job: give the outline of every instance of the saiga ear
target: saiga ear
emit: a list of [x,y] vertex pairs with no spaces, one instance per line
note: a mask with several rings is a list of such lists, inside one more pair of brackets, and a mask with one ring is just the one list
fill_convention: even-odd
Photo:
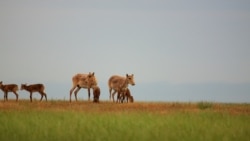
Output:
[[89,72],[89,75],[94,76],[95,73],[93,72],[94,73]]

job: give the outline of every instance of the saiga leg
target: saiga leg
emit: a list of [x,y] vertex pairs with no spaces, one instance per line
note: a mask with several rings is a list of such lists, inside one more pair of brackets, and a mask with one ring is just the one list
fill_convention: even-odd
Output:
[[46,102],[47,100],[47,94],[43,92],[43,95],[45,96]]
[[13,93],[16,95],[16,101],[18,101],[18,96],[17,92],[14,91]]
[[77,86],[73,86],[70,91],[70,103],[71,101],[71,96],[73,92],[76,87]]
[[111,96],[112,88],[109,88],[110,97],[109,95],[110,100],[111,102]]
[[82,88],[81,87],[77,87],[77,88],[74,93],[75,94],[75,98],[77,102],[77,95],[78,91]]
[[4,92],[4,101],[8,101],[7,94],[7,92]]
[[117,91],[115,89],[114,92],[113,91],[112,96],[113,102],[115,102],[114,99],[114,95],[115,95]]
[[90,88],[88,88],[88,101],[90,101]]
[[5,98],[6,96],[6,101],[8,101],[8,92],[6,92]]
[[40,101],[41,102],[43,98],[44,94],[43,96],[43,92],[39,92],[41,96]]
[[30,102],[32,102],[32,92],[30,92]]

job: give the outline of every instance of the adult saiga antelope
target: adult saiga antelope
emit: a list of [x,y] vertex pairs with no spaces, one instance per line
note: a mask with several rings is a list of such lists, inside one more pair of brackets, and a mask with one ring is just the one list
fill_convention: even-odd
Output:
[[4,102],[5,100],[8,101],[8,92],[13,92],[16,96],[16,101],[18,101],[18,95],[17,91],[18,89],[18,85],[14,84],[5,84],[5,86],[1,80],[0,84],[0,88],[4,93]]
[[45,88],[43,84],[33,84],[29,85],[25,84],[21,84],[21,90],[25,90],[29,92],[30,92],[30,102],[32,102],[32,94],[33,92],[37,92],[40,93],[41,97],[40,101],[42,101],[42,100],[44,96],[47,102],[47,96],[45,92],[44,91]]
[[[133,86],[135,85],[134,79],[134,75],[133,74],[131,75],[126,74],[125,78],[124,76],[114,75],[109,78],[108,83],[110,96],[110,100],[111,100],[111,96],[112,94],[113,103],[114,101],[114,96],[117,92],[118,93],[118,97],[119,97],[119,93],[124,93],[128,87],[129,84]],[[117,97],[117,101],[118,103],[118,99]],[[113,89],[113,94],[112,92]]]
[[[74,91],[76,102],[77,100],[77,95],[78,91],[82,88],[88,89],[88,100],[90,100],[90,89],[95,86],[97,86],[97,82],[96,78],[94,74],[95,74],[94,72],[92,73],[89,72],[89,74],[77,74],[72,77],[73,86],[72,87],[70,91],[70,103],[71,101],[71,96],[73,92]],[[77,88],[76,90],[74,89]]]

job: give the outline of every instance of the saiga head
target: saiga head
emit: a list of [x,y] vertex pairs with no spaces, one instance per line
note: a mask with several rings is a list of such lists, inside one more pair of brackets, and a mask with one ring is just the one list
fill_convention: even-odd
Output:
[[135,84],[134,79],[134,75],[132,74],[130,75],[126,74],[126,79],[128,80],[129,84],[131,84],[133,87]]
[[89,87],[96,86],[97,84],[97,82],[94,71],[93,73],[89,72],[89,73],[86,80],[88,84]]

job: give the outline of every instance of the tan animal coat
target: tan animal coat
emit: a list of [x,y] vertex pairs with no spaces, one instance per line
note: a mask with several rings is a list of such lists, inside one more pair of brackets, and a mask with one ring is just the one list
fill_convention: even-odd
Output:
[[16,101],[18,101],[18,92],[17,94],[18,89],[18,85],[14,84],[5,84],[5,86],[1,80],[0,84],[0,88],[4,93],[4,102],[5,100],[8,101],[8,92],[13,92],[16,96]]
[[122,91],[118,93],[118,100],[119,98],[118,102],[119,100],[122,104],[125,99],[127,103],[129,102],[133,103],[134,101],[133,96],[132,96],[130,91],[128,88],[124,91]]
[[79,73],[75,75],[72,77],[72,81],[73,85],[70,91],[70,103],[71,101],[71,96],[74,90],[74,92],[76,101],[77,101],[77,95],[78,91],[82,88],[88,89],[88,100],[90,100],[90,90],[92,87],[97,85],[97,81],[95,76],[93,71],[93,73],[88,72],[90,73],[88,74],[81,74]]
[[99,99],[100,95],[101,92],[99,87],[98,86],[94,86],[93,89],[93,96],[94,94],[93,102],[99,103]]
[[[125,78],[124,76],[114,75],[109,78],[108,83],[110,96],[110,100],[111,100],[111,96],[112,94],[113,103],[114,101],[114,95],[120,91],[125,91],[128,87],[129,84],[133,86],[135,85],[134,79],[134,75],[133,74],[131,75],[126,74]],[[117,101],[118,103],[118,98]],[[112,92],[113,90],[113,94]]]
[[41,102],[44,96],[47,102],[47,96],[45,92],[44,93],[45,88],[43,84],[32,84],[30,85],[24,84],[21,85],[21,90],[25,90],[29,92],[30,94],[30,102],[32,102],[32,93],[34,92],[38,92],[41,96],[41,98],[40,100]]

